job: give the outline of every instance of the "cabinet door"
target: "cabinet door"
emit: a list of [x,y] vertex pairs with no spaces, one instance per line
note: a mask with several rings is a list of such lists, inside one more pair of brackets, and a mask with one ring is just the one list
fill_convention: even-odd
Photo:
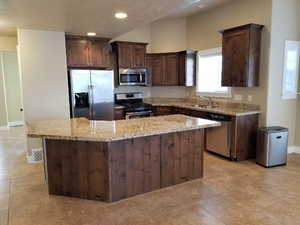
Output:
[[132,68],[145,68],[145,64],[146,50],[146,46],[144,45],[140,45],[136,44],[138,45],[133,45],[131,46],[132,54]]
[[124,120],[125,118],[125,114],[124,109],[114,109],[114,120]]
[[152,75],[152,85],[155,86],[163,86],[164,84],[164,66],[163,55],[151,55],[150,58],[150,67]]
[[89,41],[85,39],[73,38],[68,39],[67,37],[66,42],[67,64],[70,67],[87,67],[90,65],[89,58],[89,51],[88,44],[89,46]]
[[92,67],[97,67],[112,68],[112,64],[110,51],[109,46],[107,41],[103,40],[91,40],[90,43],[90,49],[89,53],[90,61]]
[[223,39],[223,58],[222,81],[222,86],[232,86],[241,87],[246,86],[248,74],[249,49],[249,30],[243,30],[241,31],[235,31],[230,33],[224,34]]
[[178,70],[178,55],[176,54],[167,54],[165,57],[165,62],[164,73],[165,71],[164,78],[164,84],[167,86],[177,86],[179,85]]
[[186,86],[186,53],[179,53],[178,58],[178,73],[179,85],[182,86]]
[[132,45],[127,43],[119,43],[118,46],[118,54],[119,68],[131,68],[132,66]]

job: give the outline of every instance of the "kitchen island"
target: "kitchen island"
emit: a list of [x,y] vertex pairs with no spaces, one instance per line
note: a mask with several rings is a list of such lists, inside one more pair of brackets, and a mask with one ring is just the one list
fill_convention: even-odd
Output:
[[29,123],[27,133],[29,137],[43,138],[44,147],[45,169],[50,194],[60,195],[111,202],[127,198],[139,194],[174,185],[203,177],[203,171],[204,129],[221,125],[217,122],[181,115],[171,115],[130,120],[110,121],[90,121],[84,118],[64,120],[40,121]]

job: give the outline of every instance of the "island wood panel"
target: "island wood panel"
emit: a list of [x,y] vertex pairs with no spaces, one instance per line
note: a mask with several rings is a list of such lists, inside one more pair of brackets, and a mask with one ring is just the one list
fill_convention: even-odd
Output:
[[109,155],[110,175],[110,201],[115,201],[139,194],[155,190],[160,188],[160,136],[148,136],[150,137],[145,137],[113,142],[110,145]]
[[162,137],[161,162],[161,186],[165,187],[182,183],[191,180],[203,177],[203,152],[205,148],[204,133],[204,129],[192,131],[181,132],[164,135]]
[[107,200],[108,196],[108,172],[107,149],[107,144],[98,142],[71,141],[67,140],[50,140],[46,139],[47,168],[48,174],[49,194],[63,195],[72,197],[76,197],[94,200]]
[[232,153],[232,158],[237,159],[235,160],[240,161],[255,158],[256,154],[256,141],[258,125],[259,115],[257,114],[253,114],[255,115],[248,115],[237,117],[235,117],[233,121],[234,125],[233,136],[235,138],[231,138],[234,140],[232,149],[235,149],[235,152]]

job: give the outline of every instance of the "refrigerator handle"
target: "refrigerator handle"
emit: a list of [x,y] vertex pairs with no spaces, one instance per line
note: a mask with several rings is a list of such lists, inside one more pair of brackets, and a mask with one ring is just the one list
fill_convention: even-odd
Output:
[[89,119],[92,120],[93,118],[93,103],[94,105],[93,98],[93,85],[88,85],[89,95],[89,106],[90,104],[89,109],[90,109],[89,112]]

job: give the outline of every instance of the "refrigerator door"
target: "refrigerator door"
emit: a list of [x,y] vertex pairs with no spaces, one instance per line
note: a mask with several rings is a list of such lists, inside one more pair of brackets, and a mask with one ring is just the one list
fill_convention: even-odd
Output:
[[91,111],[91,107],[92,103],[91,99],[92,95],[91,90],[91,81],[90,70],[71,70],[70,73],[70,86],[71,90],[70,92],[71,104],[72,116],[73,118],[84,117],[90,119]]
[[95,120],[113,120],[114,118],[114,75],[113,71],[109,70],[92,70],[91,73],[92,96],[93,97],[92,112],[92,119]]

